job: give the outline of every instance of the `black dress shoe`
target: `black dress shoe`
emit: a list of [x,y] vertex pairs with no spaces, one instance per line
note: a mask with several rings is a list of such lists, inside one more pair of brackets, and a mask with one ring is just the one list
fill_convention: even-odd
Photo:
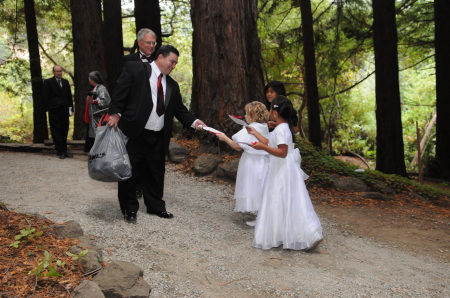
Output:
[[153,212],[147,211],[148,214],[155,215],[162,218],[172,218],[174,217],[172,213],[168,212],[165,210],[158,212]]
[[66,152],[65,151],[64,156],[67,158],[72,158],[75,156],[72,154],[70,154]]
[[65,154],[60,154],[57,156],[61,159],[65,159],[66,158]]
[[124,218],[126,222],[134,224],[138,223],[137,222],[137,217],[136,212],[128,212],[124,214]]

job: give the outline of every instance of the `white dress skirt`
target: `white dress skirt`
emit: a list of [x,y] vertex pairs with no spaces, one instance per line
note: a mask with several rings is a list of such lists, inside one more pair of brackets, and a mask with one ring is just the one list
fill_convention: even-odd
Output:
[[[248,212],[255,213],[260,209],[263,187],[268,167],[269,156],[266,151],[253,149],[249,144],[258,141],[255,136],[248,133],[244,126],[239,132],[232,136],[232,140],[238,143],[243,150],[239,163],[237,172],[234,197],[236,201],[234,212]],[[267,124],[254,122],[249,125],[253,127],[265,137],[268,138],[269,134]]]
[[295,148],[292,140],[292,136],[288,124],[283,123],[279,125],[270,133],[269,142],[269,146],[276,147],[281,144],[288,144],[288,154],[284,159],[270,154],[268,172],[263,193],[261,207],[258,214],[256,222],[253,244],[252,245],[257,248],[266,249],[282,246],[283,249],[302,250],[307,250],[313,247],[323,239],[321,223],[314,209],[304,182],[308,177],[303,171],[300,166],[301,158],[299,150]]

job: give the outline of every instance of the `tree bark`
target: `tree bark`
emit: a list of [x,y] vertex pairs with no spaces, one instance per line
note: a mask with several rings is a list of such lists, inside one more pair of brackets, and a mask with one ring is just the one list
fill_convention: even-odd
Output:
[[309,138],[310,142],[317,148],[321,148],[322,139],[321,137],[320,116],[319,99],[317,81],[314,39],[313,20],[310,0],[299,0],[301,13],[301,18],[303,38],[303,46],[305,77],[304,79],[305,83],[305,94],[307,102]]
[[159,0],[134,0],[135,5],[135,9],[134,14],[135,14],[136,34],[141,28],[146,28],[150,29],[156,33],[157,37],[157,42],[158,44],[155,51],[157,51],[161,45],[162,41],[161,20],[161,11],[159,3]]
[[103,33],[104,39],[105,53],[106,65],[108,81],[105,84],[110,92],[112,93],[117,79],[119,75],[121,60],[124,53],[123,48],[122,18],[121,7],[121,0],[103,0],[104,16],[104,24]]
[[226,1],[218,0],[205,1],[201,0],[191,0],[191,16],[193,27],[193,84],[191,106],[192,112],[207,124],[225,132],[230,132],[237,127],[228,119],[228,114],[244,115],[244,106],[251,101],[262,101],[264,97],[263,88],[264,84],[260,58],[260,45],[257,28],[257,0],[230,0]]
[[404,158],[404,145],[402,135],[401,108],[400,99],[398,57],[397,44],[397,37],[395,13],[395,0],[372,0],[373,11],[374,45],[376,77],[375,82],[376,100],[377,142],[376,165],[376,170],[389,174],[395,174],[403,176],[407,176]]
[[48,130],[46,112],[44,109],[42,97],[43,89],[42,72],[40,62],[39,45],[34,0],[25,0],[24,5],[26,24],[28,46],[30,61],[30,67],[32,91],[33,103],[33,122],[34,126],[33,135],[33,143],[43,143],[48,137]]
[[101,6],[99,0],[71,0],[73,46],[74,58],[74,85],[75,89],[74,96],[75,107],[74,130],[73,139],[78,140],[84,138],[84,134],[85,126],[83,121],[84,117],[86,94],[89,88],[87,77],[89,72],[97,70],[101,73],[104,81],[108,79],[105,65],[104,54],[101,13]]
[[441,179],[450,180],[450,92],[450,41],[449,37],[450,31],[450,2],[447,0],[434,0],[435,20],[435,25],[436,81],[436,108],[437,112],[436,129],[436,157],[440,172],[439,175]]

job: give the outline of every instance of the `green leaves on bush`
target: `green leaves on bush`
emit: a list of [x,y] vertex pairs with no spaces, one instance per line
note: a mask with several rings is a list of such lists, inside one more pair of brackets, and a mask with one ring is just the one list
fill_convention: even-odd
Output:
[[441,190],[431,186],[418,183],[407,178],[394,175],[389,175],[373,170],[366,170],[363,172],[354,172],[358,167],[341,161],[332,157],[328,153],[320,151],[316,148],[308,141],[301,138],[296,138],[296,147],[300,150],[302,158],[301,167],[311,177],[310,184],[322,187],[329,187],[332,182],[331,174],[343,176],[349,176],[359,178],[364,182],[374,191],[384,193],[388,190],[397,193],[405,192],[418,194],[424,198],[432,201],[437,199],[442,196],[450,197],[450,193]]
[[81,251],[78,255],[68,252],[65,253],[73,259],[73,260],[77,260],[78,258],[82,257],[87,254],[89,250],[88,249],[84,249],[86,250]]
[[31,228],[31,226],[27,226],[26,228],[20,231],[20,234],[16,235],[15,238],[16,241],[10,244],[10,246],[17,248],[21,242],[26,242],[33,238],[34,237],[38,237],[42,235],[44,233],[40,231],[38,232],[37,233],[35,228]]
[[42,259],[39,263],[37,267],[29,272],[30,275],[35,275],[39,278],[41,278],[45,276],[49,277],[53,276],[58,277],[62,277],[62,274],[59,273],[56,268],[58,267],[62,267],[66,264],[60,260],[56,260],[55,265],[54,263],[52,267],[52,264],[54,260],[50,253],[46,250],[45,249],[44,254],[44,255]]

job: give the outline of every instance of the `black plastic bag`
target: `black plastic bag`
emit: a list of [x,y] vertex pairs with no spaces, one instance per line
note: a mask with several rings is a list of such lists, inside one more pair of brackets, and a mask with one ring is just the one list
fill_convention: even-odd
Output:
[[127,138],[119,128],[115,129],[108,125],[97,127],[96,135],[94,144],[89,153],[88,158],[88,171],[91,178],[98,181],[107,182],[117,182],[129,179],[132,175],[132,170],[130,161],[126,149]]

